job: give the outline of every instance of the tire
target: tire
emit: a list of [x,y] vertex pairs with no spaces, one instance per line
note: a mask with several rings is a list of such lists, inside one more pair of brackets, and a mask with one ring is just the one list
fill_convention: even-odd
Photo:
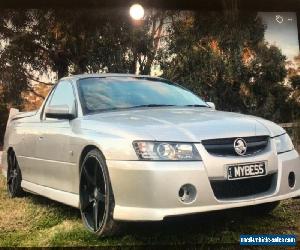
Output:
[[24,192],[21,186],[22,178],[22,176],[20,168],[14,151],[11,151],[8,155],[8,162],[7,181],[7,188],[8,194],[10,198],[21,197],[24,195]]
[[115,221],[113,218],[113,214],[115,203],[113,193],[106,163],[104,158],[98,149],[93,149],[86,155],[81,166],[80,181],[79,193],[80,197],[80,210],[84,226],[91,232],[99,236],[104,237],[114,235],[119,231],[120,223]]
[[254,215],[265,215],[270,213],[279,206],[280,202],[281,201],[276,201],[274,202],[266,203],[253,206],[249,207],[251,211]]

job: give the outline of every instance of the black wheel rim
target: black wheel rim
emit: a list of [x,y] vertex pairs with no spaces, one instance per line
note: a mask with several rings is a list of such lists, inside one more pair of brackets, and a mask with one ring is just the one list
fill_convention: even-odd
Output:
[[101,164],[97,158],[93,156],[89,156],[84,162],[82,168],[80,184],[80,197],[81,211],[84,222],[91,231],[96,232],[100,230],[102,226],[105,217],[106,209],[106,194],[107,196],[105,177],[101,167]]
[[7,183],[8,189],[10,194],[14,194],[15,190],[16,191],[18,184],[18,165],[16,157],[14,153],[10,153],[12,154],[9,154],[8,161],[9,167],[7,179]]

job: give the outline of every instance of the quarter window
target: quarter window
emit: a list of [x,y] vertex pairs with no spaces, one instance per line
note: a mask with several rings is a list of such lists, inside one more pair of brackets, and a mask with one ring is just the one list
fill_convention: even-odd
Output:
[[63,82],[60,82],[54,91],[54,93],[49,104],[50,106],[57,105],[68,105],[69,109],[73,109],[75,104],[75,99],[72,84],[66,81],[61,81]]

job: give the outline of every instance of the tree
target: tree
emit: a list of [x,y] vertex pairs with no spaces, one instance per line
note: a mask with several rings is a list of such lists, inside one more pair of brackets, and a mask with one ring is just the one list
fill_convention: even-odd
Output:
[[22,93],[29,91],[38,96],[35,85],[52,85],[56,79],[71,74],[105,72],[150,74],[153,64],[160,65],[165,77],[182,84],[208,100],[214,101],[219,109],[253,114],[277,121],[290,121],[297,112],[292,111],[300,108],[295,103],[295,95],[291,95],[291,91],[299,93],[298,80],[296,75],[290,80],[291,86],[284,85],[287,73],[285,57],[277,47],[268,45],[264,40],[265,27],[256,13],[242,13],[236,10],[220,12],[178,12],[147,10],[145,20],[135,22],[131,20],[126,10],[121,9],[115,10],[83,10],[42,9],[38,10],[0,10],[0,89],[1,99],[5,105],[0,110],[1,117],[7,117],[7,109],[10,105],[19,108],[23,107],[24,102]]
[[285,67],[286,58],[277,47],[268,45],[264,40],[264,34],[265,28],[257,13],[243,13],[234,10],[221,12],[189,13],[181,14],[174,19],[169,31],[169,48],[168,53],[162,55],[162,68],[165,76],[184,85],[206,99],[214,101],[219,109],[253,114],[277,121],[285,121],[291,118],[290,106],[288,99],[291,90],[283,84],[287,73]]
[[[6,103],[11,103],[14,107],[22,108],[23,101],[22,96],[23,91],[29,91],[40,97],[41,95],[35,91],[35,84],[52,85],[56,79],[72,74],[104,72],[125,73],[136,73],[149,74],[159,48],[159,40],[166,15],[164,11],[149,10],[145,20],[140,23],[133,23],[126,11],[122,9],[114,10],[69,10],[53,9],[41,10],[2,10],[0,14],[0,38],[2,42],[0,49],[0,82],[2,86],[2,93]],[[43,79],[52,79],[50,81]]]

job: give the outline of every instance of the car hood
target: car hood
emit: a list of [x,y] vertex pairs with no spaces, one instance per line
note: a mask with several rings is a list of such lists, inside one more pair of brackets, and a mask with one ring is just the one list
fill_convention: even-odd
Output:
[[264,135],[276,136],[285,132],[281,127],[272,122],[257,117],[228,112],[217,111],[209,108],[171,108],[153,108],[130,110],[107,112],[85,116],[82,120],[82,128],[104,132],[116,136],[125,137],[129,137],[133,139],[147,139],[163,141],[187,141],[196,142],[207,139],[218,138],[240,137]]

